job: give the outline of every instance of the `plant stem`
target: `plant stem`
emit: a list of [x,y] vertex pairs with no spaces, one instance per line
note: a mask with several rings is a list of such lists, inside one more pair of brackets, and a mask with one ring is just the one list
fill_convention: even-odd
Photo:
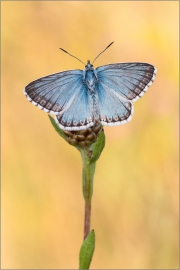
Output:
[[85,149],[84,148],[81,152],[81,154],[83,162],[83,192],[85,203],[85,207],[84,226],[84,240],[85,240],[90,231],[91,219],[91,200],[93,192],[93,180],[95,168],[95,161],[94,163],[90,163],[90,159],[87,154],[88,154],[88,151]]
[[90,231],[91,217],[91,202],[89,202],[85,201],[85,211],[84,226],[84,241],[88,235]]

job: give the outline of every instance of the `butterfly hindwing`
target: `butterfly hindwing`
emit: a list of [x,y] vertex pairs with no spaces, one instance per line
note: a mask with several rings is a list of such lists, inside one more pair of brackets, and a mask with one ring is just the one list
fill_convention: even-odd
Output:
[[30,102],[46,112],[54,114],[58,114],[66,107],[70,100],[77,90],[77,86],[82,80],[82,70],[69,70],[71,71],[66,71],[50,75],[39,79],[32,82],[25,87],[24,93]]
[[99,83],[97,87],[99,103],[100,115],[100,120],[103,125],[119,125],[127,122],[131,120],[133,112],[133,107],[132,102],[126,99],[121,96],[115,91],[102,82],[100,83]]
[[90,98],[89,94],[85,85],[80,81],[76,86],[76,91],[72,96],[67,105],[64,109],[60,114],[55,116],[55,119],[60,128],[67,130],[78,130],[85,129],[89,127],[94,125],[93,120],[92,114],[91,113],[90,102]]

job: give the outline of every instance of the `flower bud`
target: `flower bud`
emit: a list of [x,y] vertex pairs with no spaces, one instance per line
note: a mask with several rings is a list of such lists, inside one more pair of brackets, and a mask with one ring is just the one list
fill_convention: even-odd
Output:
[[93,143],[97,141],[97,139],[101,132],[103,128],[103,127],[100,122],[96,122],[95,125],[86,129],[77,131],[71,131],[63,130],[64,134],[66,135],[66,139],[69,144],[76,146],[86,147],[91,145]]

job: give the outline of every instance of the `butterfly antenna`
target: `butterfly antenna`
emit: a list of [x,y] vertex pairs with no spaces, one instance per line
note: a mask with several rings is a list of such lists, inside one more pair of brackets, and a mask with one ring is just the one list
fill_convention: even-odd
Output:
[[100,54],[96,57],[92,63],[93,64],[98,57],[107,49],[114,43],[114,41],[110,43]]
[[81,61],[81,60],[69,53],[65,50],[61,48],[58,49],[60,49],[64,52],[75,58],[85,65],[85,63]]

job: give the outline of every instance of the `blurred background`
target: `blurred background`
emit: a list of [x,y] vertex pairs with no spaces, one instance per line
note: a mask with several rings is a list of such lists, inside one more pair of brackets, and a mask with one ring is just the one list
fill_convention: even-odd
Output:
[[94,191],[92,205],[92,227],[96,235],[96,246],[91,269],[178,269],[178,128],[179,36],[179,23],[178,2],[172,1],[83,2],[79,1],[68,2],[44,1],[5,1],[1,3],[2,21],[2,269],[67,269],[78,268],[78,256],[83,237],[84,207],[81,178],[82,170],[81,158],[77,150],[60,138],[51,125],[47,114],[34,106],[23,96],[23,89],[29,82],[46,75],[70,69],[84,69],[81,63],[59,50],[60,46],[83,61],[92,60],[111,42],[116,41],[95,63],[95,67],[114,62],[149,62],[157,67],[157,78],[146,94],[134,105],[135,111],[132,121],[125,125],[113,127],[105,127],[106,146],[97,164],[94,182]]

